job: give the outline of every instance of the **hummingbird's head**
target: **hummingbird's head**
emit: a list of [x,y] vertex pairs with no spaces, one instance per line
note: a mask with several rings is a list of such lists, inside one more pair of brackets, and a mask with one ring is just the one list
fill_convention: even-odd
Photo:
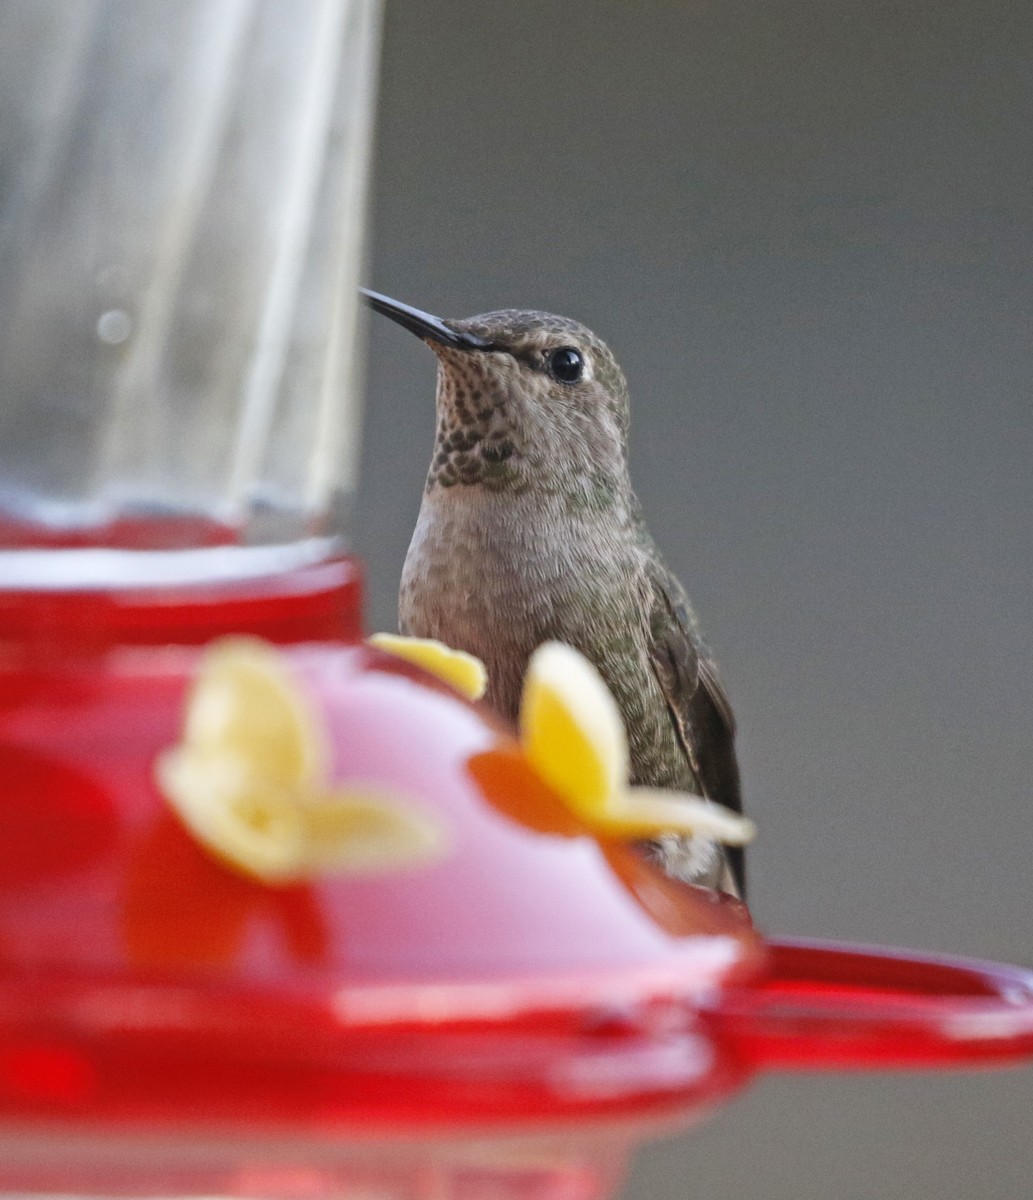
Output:
[[540,488],[557,491],[589,509],[624,501],[631,490],[627,477],[628,394],[625,378],[611,351],[596,335],[575,320],[535,311],[503,310],[458,320],[442,320],[375,293],[364,293],[372,307],[423,338],[439,358],[436,443],[427,487],[482,486],[492,490]]

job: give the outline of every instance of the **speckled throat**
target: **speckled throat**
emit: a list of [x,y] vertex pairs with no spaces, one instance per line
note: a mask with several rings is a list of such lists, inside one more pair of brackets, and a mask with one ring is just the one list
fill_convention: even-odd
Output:
[[425,488],[479,485],[495,490],[519,484],[521,473],[514,459],[518,450],[506,413],[505,363],[490,362],[485,356],[435,345],[440,360],[436,397],[437,421],[434,451]]

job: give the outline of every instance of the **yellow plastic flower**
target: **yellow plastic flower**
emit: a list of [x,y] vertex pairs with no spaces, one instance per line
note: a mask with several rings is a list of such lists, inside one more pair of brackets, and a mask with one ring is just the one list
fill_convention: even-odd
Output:
[[541,645],[531,658],[525,679],[519,719],[521,740],[526,756],[545,780],[595,833],[607,837],[635,839],[654,837],[664,833],[698,835],[730,845],[741,845],[751,840],[756,830],[753,823],[728,809],[698,796],[664,790],[628,787],[629,758],[626,735],[616,703],[597,671],[581,654],[569,646],[554,642]]
[[377,632],[366,640],[371,646],[415,664],[450,685],[463,696],[472,701],[479,700],[484,694],[487,683],[487,674],[483,662],[476,657],[463,651],[453,649],[439,641]]
[[442,841],[436,824],[375,787],[333,787],[326,779],[328,756],[324,732],[282,655],[260,639],[238,637],[219,640],[205,654],[188,703],[182,743],[160,755],[156,768],[159,787],[184,824],[207,849],[226,863],[268,884],[290,883],[329,873],[357,873],[403,866],[436,853]]

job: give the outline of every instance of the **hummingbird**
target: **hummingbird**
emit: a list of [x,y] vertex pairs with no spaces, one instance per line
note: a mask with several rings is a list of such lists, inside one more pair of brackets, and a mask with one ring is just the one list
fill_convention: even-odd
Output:
[[[478,656],[488,668],[487,703],[506,720],[516,721],[527,662],[538,645],[554,639],[575,647],[596,667],[616,701],[628,733],[632,784],[691,792],[742,812],[733,712],[685,592],[650,536],[630,480],[628,466],[629,398],[625,376],[607,344],[576,320],[538,311],[506,309],[462,319],[443,319],[363,288],[367,304],[422,339],[437,356],[436,435],[419,513],[403,568],[399,596],[399,629],[404,635],[435,639]],[[672,877],[744,895],[744,865],[741,849],[725,849],[703,838],[664,834],[644,847]]]

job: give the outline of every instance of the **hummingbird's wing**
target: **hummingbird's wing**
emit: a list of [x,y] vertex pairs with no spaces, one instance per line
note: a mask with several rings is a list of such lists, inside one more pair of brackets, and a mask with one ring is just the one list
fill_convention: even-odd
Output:
[[[650,661],[670,712],[680,742],[704,796],[735,811],[742,812],[741,784],[735,749],[735,718],[713,663],[699,638],[687,599],[681,585],[660,560],[652,560],[647,571],[653,597],[648,619]],[[740,893],[744,896],[745,868],[742,848],[726,848],[725,852]]]

